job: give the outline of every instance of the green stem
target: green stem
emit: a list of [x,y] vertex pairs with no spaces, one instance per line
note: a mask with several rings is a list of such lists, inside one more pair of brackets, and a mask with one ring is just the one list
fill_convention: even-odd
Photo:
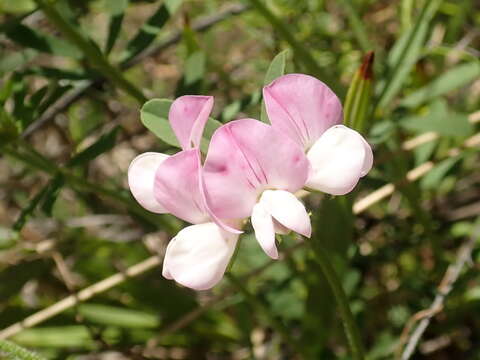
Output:
[[106,58],[103,55],[100,49],[82,35],[78,30],[62,17],[53,4],[48,0],[34,0],[43,11],[47,17],[64,35],[67,38],[77,46],[84,54],[91,66],[95,68],[103,74],[114,84],[123,90],[141,103],[145,102],[147,100],[142,91],[125,78],[119,70],[110,64]]
[[286,343],[296,352],[298,356],[305,356],[303,348],[296,339],[291,336],[291,331],[279,320],[275,316],[267,306],[253,294],[248,290],[242,281],[230,272],[225,275],[235,287],[239,290],[254,309],[256,311],[263,314],[267,319],[270,326],[276,330],[283,338]]
[[44,360],[44,358],[19,346],[12,342],[4,340],[0,340],[0,356],[5,355],[7,360]]
[[359,331],[350,308],[347,297],[343,289],[339,279],[330,261],[324,248],[317,244],[315,254],[315,259],[319,264],[331,288],[337,303],[338,307],[352,355],[354,360],[364,360],[364,350]]

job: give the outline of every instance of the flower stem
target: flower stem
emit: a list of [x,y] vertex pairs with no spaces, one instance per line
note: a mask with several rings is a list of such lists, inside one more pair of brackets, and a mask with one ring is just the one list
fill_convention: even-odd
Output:
[[0,356],[2,355],[6,356],[6,359],[17,360],[44,360],[44,358],[19,346],[12,342],[4,340],[0,340]]
[[330,261],[324,248],[316,243],[315,248],[315,258],[319,265],[330,286],[336,300],[347,338],[351,351],[353,359],[358,360],[364,360],[364,350],[359,331],[350,308],[347,297],[343,289],[339,279]]
[[266,317],[268,321],[270,326],[276,330],[283,338],[286,343],[297,353],[295,354],[303,358],[304,354],[303,348],[296,339],[291,336],[291,331],[279,320],[275,316],[267,306],[246,288],[242,281],[230,272],[227,272],[225,275],[236,288],[242,293],[245,298],[255,310],[262,314]]
[[34,0],[43,11],[46,16],[63,34],[67,38],[77,46],[84,54],[90,65],[99,71],[114,84],[138,101],[143,103],[147,100],[141,90],[139,89],[124,77],[120,70],[110,64],[101,51],[94,43],[84,37],[77,29],[64,19],[50,0]]

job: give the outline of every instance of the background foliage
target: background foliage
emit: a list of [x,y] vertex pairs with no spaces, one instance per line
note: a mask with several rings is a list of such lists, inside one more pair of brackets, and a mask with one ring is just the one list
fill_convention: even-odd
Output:
[[[313,257],[319,246],[326,248],[347,294],[370,360],[398,358],[412,338],[418,322],[431,320],[412,357],[420,359],[480,359],[480,255],[476,216],[480,214],[480,174],[478,170],[478,128],[480,96],[480,4],[473,0],[414,0],[383,1],[361,0],[248,0],[238,3],[221,1],[57,0],[0,0],[0,330],[116,273],[116,282],[94,296],[87,296],[35,326],[26,326],[9,339],[49,359],[292,359],[301,357],[271,325],[272,319],[283,324],[302,347],[306,359],[351,359],[331,291]],[[176,152],[165,121],[168,100],[151,100],[139,111],[146,99],[172,98],[184,94],[215,94],[214,118],[222,123],[245,115],[263,119],[260,90],[263,84],[281,73],[285,70],[310,73],[330,85],[346,103],[346,122],[363,131],[375,149],[376,166],[351,197],[338,200],[313,193],[304,199],[312,211],[313,239],[300,246],[297,239],[285,237],[282,242],[287,258],[271,264],[252,236],[244,236],[231,272],[239,277],[252,299],[225,280],[212,291],[195,293],[161,277],[161,255],[169,239],[184,225],[169,215],[152,215],[135,204],[126,187],[126,170],[133,157],[144,151]],[[358,71],[365,53],[374,50],[373,79]],[[388,195],[360,210],[358,200],[380,188]],[[0,356],[8,356],[14,343],[0,345]],[[140,262],[144,268],[128,268]]]

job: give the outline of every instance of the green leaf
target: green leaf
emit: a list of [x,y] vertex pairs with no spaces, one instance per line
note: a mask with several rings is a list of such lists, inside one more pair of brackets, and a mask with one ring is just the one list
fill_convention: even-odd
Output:
[[141,120],[144,126],[148,128],[152,132],[159,138],[167,144],[180,148],[180,145],[168,121],[168,112],[173,101],[168,99],[152,99],[144,104],[141,109]]
[[448,173],[461,158],[459,155],[455,157],[446,159],[442,161],[438,164],[429,172],[422,178],[420,184],[423,189],[433,189],[437,188]]
[[85,348],[91,348],[93,345],[93,341],[89,332],[85,326],[60,326],[56,327],[47,327],[23,330],[23,331],[13,337],[14,341],[24,346],[39,347],[68,348],[72,347]]
[[[285,74],[286,61],[288,53],[288,50],[284,50],[275,56],[270,64],[264,79],[263,85],[267,85],[277,78]],[[261,114],[261,121],[267,123],[269,122],[264,102],[262,99]]]
[[35,9],[35,4],[33,0],[14,0],[16,1],[8,0],[0,0],[0,13],[22,13],[31,11]]
[[20,214],[12,227],[13,231],[20,231],[23,227],[28,219],[35,210],[37,206],[47,193],[48,189],[48,186],[42,188],[30,201],[29,199],[27,206],[23,208]]
[[8,54],[2,54],[0,61],[0,77],[7,73],[17,70],[27,63],[29,62],[37,56],[37,51],[30,49],[20,51],[16,51]]
[[19,24],[10,29],[5,33],[8,38],[17,43],[25,47],[31,48],[39,51],[55,55],[69,57],[79,60],[83,57],[83,53],[78,48],[59,38],[48,35],[44,33],[21,24]]
[[83,304],[78,307],[79,313],[87,320],[94,323],[106,325],[117,326],[127,328],[155,328],[159,326],[160,322],[157,315],[141,311],[124,308],[120,307],[103,305],[101,304]]
[[166,0],[150,18],[146,22],[132,40],[127,44],[126,51],[123,57],[122,63],[127,62],[149,46],[155,39],[164,25],[178,9],[182,2],[182,0]]
[[[100,155],[109,151],[116,145],[116,138],[120,129],[119,127],[116,127],[108,133],[103,135],[94,143],[74,156],[67,162],[66,167],[72,167],[79,166],[88,163]],[[51,215],[54,204],[60,192],[61,187],[65,184],[65,178],[60,174],[52,179],[45,187],[43,191],[44,193],[42,205],[42,209],[47,215]]]
[[93,144],[74,156],[67,164],[68,167],[72,167],[84,164],[92,160],[98,156],[110,150],[115,146],[116,140],[117,135],[120,129],[119,127],[116,127],[108,133],[103,135]]
[[448,107],[444,99],[433,102],[427,114],[422,116],[413,116],[405,118],[400,121],[400,125],[405,128],[417,132],[422,132],[433,131],[445,136],[459,136],[463,137],[471,135],[473,131],[473,126],[468,120],[468,115],[460,113],[449,111]]
[[188,87],[202,81],[205,73],[206,63],[206,55],[204,51],[198,50],[189,55],[185,62],[184,71],[184,78],[185,86]]
[[129,0],[105,0],[104,6],[107,12],[110,13],[110,20],[108,30],[108,34],[106,43],[105,48],[105,53],[109,54],[113,48],[118,37],[119,36],[124,16],[124,13],[129,4]]
[[[144,126],[148,128],[152,132],[160,139],[166,143],[175,147],[179,148],[181,147],[168,121],[168,115],[170,107],[173,101],[168,99],[152,99],[144,104],[141,110],[141,120]],[[216,129],[222,125],[220,122],[212,118],[209,118],[205,126],[201,147],[202,152],[206,152],[209,140]]]
[[390,69],[386,80],[381,91],[377,106],[381,109],[387,107],[393,98],[397,95],[413,66],[417,61],[426,38],[430,22],[439,7],[441,0],[427,0],[424,5],[420,13],[414,26],[400,37],[396,42],[389,54],[388,63]]
[[31,352],[30,351],[19,346],[12,342],[0,339],[0,355],[3,360],[3,356],[5,356],[5,360],[44,360],[44,358],[35,353]]
[[427,85],[414,92],[405,98],[400,104],[407,107],[415,107],[435,98],[448,93],[469,83],[480,77],[480,62],[469,62],[471,63],[461,64],[441,75]]
[[262,98],[260,89],[243,98],[242,99],[236,100],[224,107],[220,117],[221,122],[224,123],[229,121],[235,118],[238,113],[247,109],[248,107],[255,106],[260,102]]

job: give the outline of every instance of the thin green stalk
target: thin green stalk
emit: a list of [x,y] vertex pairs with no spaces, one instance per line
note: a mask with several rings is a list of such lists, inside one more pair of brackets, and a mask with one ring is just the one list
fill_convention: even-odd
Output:
[[6,360],[45,360],[44,358],[19,346],[12,342],[4,340],[0,340],[0,356],[3,359],[1,356],[6,356]]
[[335,92],[339,91],[338,82],[334,81],[333,77],[322,69],[311,54],[295,37],[290,31],[289,27],[280,19],[260,0],[248,0],[258,12],[266,18],[278,32],[282,38],[288,42],[293,49],[297,56],[297,59],[302,62],[308,71],[317,76],[322,78],[322,81],[326,82]]
[[78,30],[62,17],[53,4],[48,0],[34,0],[43,11],[49,20],[73,43],[83,52],[90,65],[102,73],[114,84],[123,90],[141,103],[145,102],[147,100],[142,91],[125,78],[119,70],[110,64],[108,60],[104,56],[99,48],[94,45],[90,40],[84,38],[84,37]]
[[343,289],[339,279],[329,259],[325,249],[321,245],[317,244],[316,246],[315,257],[321,268],[323,273],[329,284],[336,300],[347,338],[351,351],[353,359],[358,360],[364,360],[364,348],[361,339],[359,330],[354,320],[354,318],[349,305],[347,297]]
[[235,287],[239,290],[255,311],[262,313],[266,317],[268,321],[270,326],[276,330],[283,338],[286,343],[294,349],[298,356],[305,356],[303,348],[296,339],[291,336],[291,331],[279,320],[275,316],[268,307],[246,288],[242,281],[230,272],[225,275]]

